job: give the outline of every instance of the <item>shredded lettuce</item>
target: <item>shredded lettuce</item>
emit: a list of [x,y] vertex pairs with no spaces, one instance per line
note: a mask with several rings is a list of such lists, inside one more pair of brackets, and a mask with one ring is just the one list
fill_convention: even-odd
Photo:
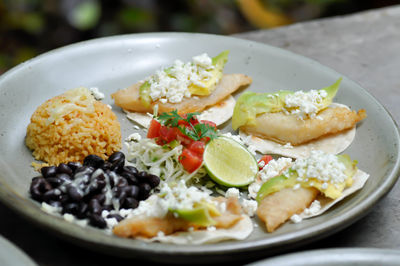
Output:
[[145,171],[158,176],[163,180],[169,184],[178,183],[179,180],[184,180],[187,184],[191,184],[199,182],[201,178],[208,174],[203,166],[200,167],[192,173],[185,171],[179,160],[179,156],[182,152],[183,145],[176,146],[172,149],[162,146],[156,144],[153,139],[144,138],[140,140],[127,142],[127,146],[128,150],[127,155],[127,160],[140,171]]

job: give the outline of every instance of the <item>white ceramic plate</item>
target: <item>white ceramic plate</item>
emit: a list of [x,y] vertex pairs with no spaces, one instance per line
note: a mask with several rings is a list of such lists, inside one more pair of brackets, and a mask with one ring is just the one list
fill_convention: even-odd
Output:
[[33,266],[38,265],[34,262],[19,248],[5,238],[1,236],[0,237],[0,265],[9,266],[18,266],[22,265],[27,266]]
[[[387,111],[368,93],[358,85],[340,74],[314,61],[287,51],[254,42],[228,37],[200,34],[172,33],[154,33],[119,36],[83,42],[52,51],[16,67],[0,77],[0,146],[2,152],[0,156],[0,199],[6,204],[31,220],[77,244],[113,254],[163,261],[178,262],[189,262],[195,259],[199,262],[236,260],[241,258],[265,255],[286,248],[319,239],[340,230],[365,215],[372,206],[389,191],[395,182],[399,173],[399,134],[396,126]],[[243,73],[253,77],[253,84],[247,89],[262,92],[270,92],[282,89],[303,89],[320,88],[332,83],[340,77],[344,78],[336,100],[355,109],[365,108],[369,117],[359,125],[355,140],[345,152],[359,161],[359,168],[370,174],[370,178],[363,189],[339,204],[321,216],[306,220],[299,224],[287,224],[271,234],[267,234],[260,223],[250,237],[243,241],[235,241],[199,246],[179,246],[156,243],[146,243],[136,240],[122,239],[107,235],[94,228],[82,228],[42,212],[37,203],[29,199],[28,190],[31,178],[36,175],[30,165],[33,159],[30,152],[24,145],[24,137],[31,114],[44,101],[69,89],[80,86],[90,87],[95,86],[107,95],[105,102],[111,104],[110,94],[118,89],[126,87],[151,74],[162,66],[167,66],[177,59],[185,61],[190,60],[192,56],[205,52],[212,56],[226,49],[230,50],[229,60],[225,69],[225,73]],[[118,107],[112,106],[122,125],[123,138],[134,132],[133,126]],[[231,131],[231,125],[227,123],[223,131]]]

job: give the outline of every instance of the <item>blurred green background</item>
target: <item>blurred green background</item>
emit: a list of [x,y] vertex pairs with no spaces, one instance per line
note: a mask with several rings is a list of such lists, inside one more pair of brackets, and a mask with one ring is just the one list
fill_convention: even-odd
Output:
[[400,3],[394,0],[367,0],[363,1],[349,0],[185,0],[68,0],[0,0],[0,74],[12,67],[43,52],[72,43],[93,38],[120,34],[144,32],[169,31],[214,33],[225,35],[264,28],[271,28],[301,21],[330,16],[346,14],[372,8],[376,8]]

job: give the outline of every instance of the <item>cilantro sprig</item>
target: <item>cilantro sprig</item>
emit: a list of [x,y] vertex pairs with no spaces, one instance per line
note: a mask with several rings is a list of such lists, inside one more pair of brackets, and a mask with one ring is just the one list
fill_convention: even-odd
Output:
[[[156,118],[165,126],[175,127],[179,129],[183,134],[196,141],[200,140],[206,137],[213,139],[217,137],[217,133],[215,127],[208,124],[200,123],[195,124],[191,123],[196,119],[194,118],[201,113],[196,112],[192,113],[188,113],[184,116],[179,115],[178,110],[174,110],[170,112],[163,112]],[[180,120],[186,122],[187,126],[179,125]]]

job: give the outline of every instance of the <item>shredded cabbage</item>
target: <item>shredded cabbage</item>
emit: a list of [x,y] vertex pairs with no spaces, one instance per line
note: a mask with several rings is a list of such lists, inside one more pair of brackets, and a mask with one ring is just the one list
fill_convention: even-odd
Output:
[[127,160],[140,171],[145,171],[158,176],[163,180],[169,184],[176,183],[180,180],[184,180],[188,184],[198,183],[202,177],[206,176],[207,173],[203,165],[193,172],[189,173],[185,171],[179,160],[179,156],[182,152],[182,144],[172,149],[156,144],[153,139],[144,138],[139,140],[127,142],[128,153],[127,154]]

